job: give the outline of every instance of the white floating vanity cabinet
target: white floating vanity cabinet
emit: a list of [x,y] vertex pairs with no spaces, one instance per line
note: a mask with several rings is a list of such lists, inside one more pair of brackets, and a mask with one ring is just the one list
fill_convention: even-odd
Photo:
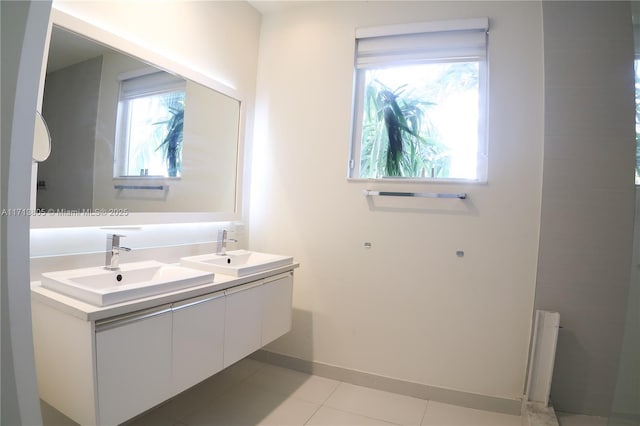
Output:
[[63,306],[67,298],[32,285],[32,307],[34,342],[39,390],[41,399],[82,425],[112,425],[119,424],[155,406],[200,382],[288,332],[291,328],[293,269],[287,271],[277,270],[275,275],[257,274],[255,281],[248,277],[237,285],[193,297],[183,298],[188,292],[174,294],[176,300],[167,303],[165,298],[157,298],[164,303],[142,309],[134,309],[140,306],[132,303],[133,311],[96,319],[76,307]]

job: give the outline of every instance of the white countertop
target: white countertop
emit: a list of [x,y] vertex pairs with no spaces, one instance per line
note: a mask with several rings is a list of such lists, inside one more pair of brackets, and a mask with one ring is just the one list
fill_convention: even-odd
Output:
[[220,274],[215,274],[213,282],[180,290],[101,307],[92,305],[73,298],[42,287],[40,281],[31,281],[31,293],[34,300],[46,304],[76,317],[89,321],[94,321],[154,307],[224,290],[233,287],[290,271],[300,266],[298,262],[288,265],[241,277],[237,277]]

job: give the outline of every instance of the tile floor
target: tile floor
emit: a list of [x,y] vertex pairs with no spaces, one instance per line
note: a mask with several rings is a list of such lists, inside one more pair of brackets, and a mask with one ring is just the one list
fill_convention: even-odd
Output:
[[[325,425],[330,426],[395,425],[466,426],[520,426],[522,417],[460,407],[372,389],[313,375],[306,374],[249,359],[244,359],[166,403],[129,422],[128,426],[189,426],[202,425],[213,426],[278,425]],[[72,426],[73,422],[48,406],[43,405],[44,426]]]
[[607,426],[608,422],[608,419],[604,417],[590,416],[568,413],[564,412],[556,412],[558,420],[560,426]]

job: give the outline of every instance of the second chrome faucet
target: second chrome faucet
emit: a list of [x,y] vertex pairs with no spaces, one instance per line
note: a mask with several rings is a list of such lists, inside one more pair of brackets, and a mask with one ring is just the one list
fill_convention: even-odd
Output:
[[124,235],[114,234],[108,234],[107,239],[106,250],[105,269],[114,271],[120,269],[119,263],[120,251],[122,250],[126,251],[130,251],[131,249],[127,247],[120,246],[120,238],[124,238]]
[[237,240],[233,238],[228,238],[227,235],[227,231],[226,229],[222,229],[218,231],[218,235],[216,253],[218,255],[226,255],[226,245],[228,241],[237,242]]

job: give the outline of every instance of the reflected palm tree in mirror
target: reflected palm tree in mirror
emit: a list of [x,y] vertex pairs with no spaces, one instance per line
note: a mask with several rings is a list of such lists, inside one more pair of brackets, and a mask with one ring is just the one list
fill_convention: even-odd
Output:
[[163,150],[163,155],[167,165],[168,176],[175,177],[181,175],[183,135],[184,123],[184,100],[179,99],[167,107],[172,116],[167,120],[155,123],[153,124],[162,125],[166,125],[167,132],[163,140],[155,150]]

